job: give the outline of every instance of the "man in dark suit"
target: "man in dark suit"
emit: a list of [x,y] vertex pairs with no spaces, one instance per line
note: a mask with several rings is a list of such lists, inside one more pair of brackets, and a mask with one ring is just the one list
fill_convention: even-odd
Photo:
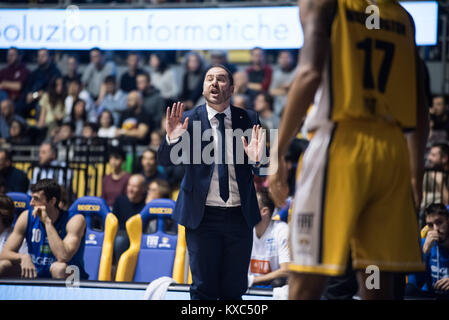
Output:
[[[206,72],[203,85],[203,94],[207,102],[183,114],[183,104],[179,102],[167,109],[166,118],[167,135],[161,144],[158,153],[158,162],[165,166],[182,163],[185,165],[185,171],[173,216],[176,221],[186,227],[186,240],[189,254],[192,277],[190,292],[192,299],[240,299],[247,289],[247,276],[252,246],[252,227],[261,220],[253,180],[253,173],[259,174],[260,162],[265,146],[265,134],[262,130],[256,113],[231,106],[230,101],[234,89],[232,75],[223,65],[213,65]],[[250,140],[249,145],[242,133],[245,132]]]

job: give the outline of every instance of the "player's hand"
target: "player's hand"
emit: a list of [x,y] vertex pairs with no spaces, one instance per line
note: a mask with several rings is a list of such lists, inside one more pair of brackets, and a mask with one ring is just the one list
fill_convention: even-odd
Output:
[[43,224],[45,224],[49,222],[51,222],[51,220],[48,215],[45,206],[35,206],[33,210],[32,214],[34,218],[38,217]]
[[244,136],[241,137],[243,144],[244,150],[250,160],[254,162],[258,162],[262,159],[262,154],[266,145],[266,131],[259,125],[254,125],[252,129],[252,134],[250,143],[248,144]]
[[166,114],[166,129],[168,137],[171,140],[175,139],[179,137],[187,130],[188,124],[188,116],[182,124],[182,119],[184,107],[184,104],[178,101],[177,103],[173,103],[173,108],[167,107]]
[[270,157],[270,166],[268,172],[272,174],[268,176],[268,180],[269,192],[274,203],[276,207],[280,208],[286,205],[286,200],[288,196],[289,192],[288,181],[288,172],[286,163],[282,156],[279,160],[276,156]]
[[435,283],[434,288],[435,290],[444,291],[449,291],[449,278],[444,278],[439,280]]
[[30,256],[31,255],[26,254],[22,256],[20,266],[21,264],[21,277],[24,278],[29,278],[33,279],[37,277],[37,274],[36,269],[34,265]]
[[438,242],[439,238],[438,231],[432,230],[430,232],[429,230],[426,236],[426,239],[423,246],[423,251],[425,254],[429,253],[435,242]]

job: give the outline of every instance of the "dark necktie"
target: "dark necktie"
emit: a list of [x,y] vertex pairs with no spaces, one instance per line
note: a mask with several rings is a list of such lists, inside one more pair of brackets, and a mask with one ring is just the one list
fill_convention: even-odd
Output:
[[214,116],[219,120],[219,128],[221,135],[222,139],[221,144],[221,161],[218,165],[218,170],[219,186],[220,196],[224,202],[227,202],[229,195],[229,185],[228,170],[228,166],[225,161],[226,157],[226,141],[225,132],[224,119],[226,115],[223,113],[218,113]]

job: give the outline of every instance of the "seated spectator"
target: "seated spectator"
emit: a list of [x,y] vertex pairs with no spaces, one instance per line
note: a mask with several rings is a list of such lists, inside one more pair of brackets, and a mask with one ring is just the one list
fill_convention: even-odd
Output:
[[137,89],[136,80],[137,75],[144,72],[139,66],[139,56],[137,52],[129,52],[127,58],[127,64],[128,68],[126,72],[121,76],[120,81],[120,88],[123,92],[127,93]]
[[248,76],[249,81],[248,88],[253,90],[257,92],[267,92],[270,86],[273,72],[271,66],[266,63],[265,58],[265,54],[262,48],[257,47],[250,50],[250,65],[245,70]]
[[118,122],[120,118],[121,113],[125,111],[127,107],[127,93],[117,88],[115,76],[107,76],[101,90],[99,98],[96,100],[99,106],[97,111],[101,113],[103,110],[107,110],[111,111],[114,117],[114,122]]
[[71,190],[72,171],[66,167],[65,162],[57,160],[57,149],[55,145],[50,142],[45,142],[41,144],[39,151],[39,157],[38,164],[34,168],[32,173],[32,177],[31,184],[34,184],[43,179],[54,179],[59,185],[63,185]]
[[4,143],[9,136],[10,127],[14,119],[15,120],[19,121],[25,124],[25,119],[15,113],[15,109],[13,101],[9,99],[4,99],[6,100],[1,101],[0,106],[0,143]]
[[148,203],[153,200],[162,198],[171,199],[171,189],[169,183],[165,180],[157,178],[152,181],[148,186],[148,190],[145,202]]
[[115,138],[117,128],[114,124],[115,122],[111,111],[105,109],[100,114],[98,122],[100,127],[98,131],[98,137],[105,138]]
[[147,73],[142,73],[137,76],[137,87],[142,97],[142,103],[143,109],[149,116],[149,128],[151,131],[155,130],[159,128],[160,120],[165,112],[165,102],[161,95],[160,91],[153,86],[152,84],[150,75]]
[[[10,198],[4,194],[0,194],[0,254],[8,238],[11,234],[13,229],[12,224],[14,219],[15,211],[14,201]],[[23,241],[18,251],[19,254],[27,254],[28,252],[26,241]],[[0,261],[0,267],[1,265],[1,259]]]
[[6,140],[7,143],[14,146],[21,146],[32,145],[31,140],[29,136],[27,134],[27,127],[25,123],[21,121],[17,120],[12,120],[9,132],[9,136]]
[[143,152],[141,161],[142,169],[141,174],[145,177],[147,184],[148,184],[157,178],[166,180],[166,177],[164,172],[163,169],[158,167],[157,160],[157,153],[155,150],[148,148]]
[[163,53],[153,53],[150,55],[149,64],[150,68],[151,82],[155,88],[157,88],[160,92],[163,99],[164,97],[164,105],[171,105],[175,100],[178,94],[178,88],[174,70],[170,68]]
[[[54,180],[44,179],[31,186],[32,197],[30,209],[23,212],[17,220],[15,226],[0,255],[0,276],[6,275],[18,277],[21,275],[25,278],[47,278],[64,279],[68,277],[67,268],[69,266],[77,266],[81,280],[89,277],[84,269],[83,253],[84,249],[84,235],[86,227],[85,217],[81,214],[71,214],[58,208],[61,192],[59,185]],[[29,254],[19,254],[18,250],[24,239],[26,239]]]
[[445,204],[449,204],[449,194],[447,180],[449,169],[449,145],[444,142],[440,143],[434,143],[431,148],[427,156],[426,167],[431,170],[425,172],[423,180],[423,198],[422,209],[423,209],[433,202],[440,202]]
[[254,110],[259,113],[259,119],[262,125],[268,129],[277,129],[280,123],[280,119],[273,111],[273,99],[270,94],[263,92],[265,93],[259,93],[256,97],[254,103]]
[[43,94],[39,102],[40,110],[39,121],[38,119],[37,126],[40,128],[47,128],[47,136],[54,136],[54,130],[62,121],[65,116],[65,109],[64,102],[67,95],[62,76],[58,76],[50,80],[48,91]]
[[429,138],[434,141],[436,140],[434,136],[438,136],[440,140],[446,140],[449,136],[449,103],[447,95],[435,95],[432,100],[432,105],[429,111],[430,118],[432,125],[432,134]]
[[36,108],[37,104],[42,97],[50,82],[50,80],[61,75],[60,71],[53,62],[52,57],[47,49],[40,49],[37,54],[37,62],[38,66],[35,70],[31,72],[27,80],[22,96],[20,106],[17,111],[21,115],[24,117],[28,117],[30,115],[30,111]]
[[110,61],[106,62],[104,54],[99,48],[95,48],[90,51],[90,62],[84,71],[82,77],[82,82],[86,89],[90,94],[92,98],[96,101],[100,94],[101,87],[105,80],[107,76],[111,75],[116,76],[116,67],[114,62]]
[[192,108],[195,106],[202,95],[203,81],[204,77],[205,67],[203,60],[199,53],[192,51],[187,53],[183,64],[183,73],[181,86],[180,91],[179,100],[184,103],[184,108],[187,110]]
[[161,142],[162,140],[165,136],[164,132],[160,130],[156,130],[158,131],[153,131],[150,136],[150,143],[149,148],[154,150],[158,150]]
[[227,51],[221,50],[212,50],[210,53],[210,61],[211,65],[222,65],[224,66],[233,74],[238,71],[237,66],[231,63],[230,62],[229,64]]
[[28,189],[29,185],[29,180],[24,172],[16,168],[12,165],[13,161],[12,160],[12,155],[10,151],[6,150],[0,150],[0,176],[4,177],[5,188],[5,192],[21,192],[26,193]]
[[90,95],[82,86],[81,82],[75,79],[70,81],[68,85],[68,94],[65,100],[65,110],[66,122],[71,120],[72,109],[75,101],[80,99],[84,100],[86,104],[87,118],[91,121],[95,121],[97,117],[97,113],[95,104]]
[[59,127],[52,141],[55,144],[61,143],[66,144],[67,141],[74,137],[75,127],[73,123],[71,122],[63,122]]
[[281,116],[282,111],[284,108],[286,103],[288,91],[293,80],[296,72],[296,67],[294,63],[293,57],[290,51],[286,50],[283,50],[279,52],[277,60],[278,68],[274,72],[272,81],[269,90],[270,95],[274,96],[274,106],[273,108],[274,112],[277,116]]
[[244,109],[248,108],[249,106],[248,97],[242,94],[234,94],[231,100],[231,104],[234,106]]
[[141,94],[137,91],[131,91],[128,95],[127,110],[122,113],[119,123],[119,128],[116,132],[116,137],[127,138],[135,141],[139,144],[148,144],[149,130],[148,122],[149,116],[143,108],[143,102]]
[[253,285],[272,285],[273,281],[277,282],[276,286],[280,286],[284,284],[288,275],[288,265],[290,261],[290,257],[288,245],[288,226],[286,222],[271,220],[275,206],[269,195],[267,188],[262,188],[257,192],[257,196],[262,220],[253,228],[253,244],[248,279],[249,277],[249,288]]
[[129,239],[126,230],[126,221],[134,215],[139,213],[145,207],[145,198],[147,189],[145,179],[142,175],[136,174],[138,175],[133,175],[129,178],[126,189],[126,194],[117,197],[113,205],[114,213],[116,215],[119,224],[117,233],[114,244],[114,262],[117,262],[123,252],[127,250],[129,246]]
[[0,90],[6,93],[6,97],[3,95],[4,98],[8,98],[14,102],[18,101],[25,86],[29,73],[29,71],[25,64],[21,62],[21,57],[17,48],[11,47],[13,48],[9,48],[7,55],[7,66],[0,70]]
[[75,80],[80,82],[81,80],[81,75],[78,71],[79,61],[78,63],[78,58],[74,55],[69,55],[67,59],[66,73],[63,77],[64,81],[67,87],[71,81]]
[[75,130],[75,136],[81,136],[82,134],[82,129],[84,125],[88,120],[87,112],[86,107],[86,103],[83,99],[79,99],[74,102],[71,114],[70,121],[74,124]]
[[82,132],[81,136],[86,139],[93,138],[97,137],[98,127],[96,123],[91,122],[87,122],[83,124]]
[[242,96],[245,98],[247,103],[246,106],[247,109],[253,109],[254,100],[258,92],[249,88],[248,85],[249,82],[247,73],[244,71],[238,71],[233,75],[234,81],[234,90],[233,97]]
[[111,173],[103,176],[102,181],[102,194],[101,196],[112,209],[112,207],[117,197],[126,193],[126,188],[130,175],[130,174],[123,170],[123,164],[125,161],[125,154],[122,149],[116,148],[112,148],[109,153],[109,160],[108,162],[111,169]]
[[428,229],[426,236],[422,239],[421,244],[424,259],[426,266],[426,271],[422,274],[417,274],[409,275],[409,282],[405,295],[419,297],[449,298],[449,212],[445,205],[438,203],[433,203],[424,210],[425,221]]

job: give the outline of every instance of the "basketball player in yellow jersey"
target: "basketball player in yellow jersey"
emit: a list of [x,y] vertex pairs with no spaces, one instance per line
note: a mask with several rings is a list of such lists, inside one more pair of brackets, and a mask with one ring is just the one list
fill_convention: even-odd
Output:
[[[304,41],[297,75],[290,90],[280,126],[278,146],[278,171],[269,178],[270,191],[277,206],[284,204],[287,195],[285,162],[281,160],[309,105],[313,102],[315,107],[308,116],[309,129],[315,130],[315,134],[304,155],[302,167],[297,183],[290,235],[292,258],[290,266],[289,295],[290,299],[319,299],[329,276],[343,275],[350,248],[354,269],[358,272],[359,292],[363,299],[393,299],[393,278],[395,272],[409,272],[423,270],[420,251],[417,218],[412,193],[417,204],[420,200],[425,146],[428,129],[421,63],[416,52],[414,23],[407,12],[395,0],[299,0],[300,17],[304,33]],[[365,13],[368,5],[376,5],[380,15],[378,29],[368,28],[366,22],[370,15]],[[379,288],[376,281],[366,282],[371,274],[366,272],[368,266],[375,266],[373,270],[380,270]],[[405,137],[405,130],[413,132]],[[270,166],[276,168],[274,161]]]

